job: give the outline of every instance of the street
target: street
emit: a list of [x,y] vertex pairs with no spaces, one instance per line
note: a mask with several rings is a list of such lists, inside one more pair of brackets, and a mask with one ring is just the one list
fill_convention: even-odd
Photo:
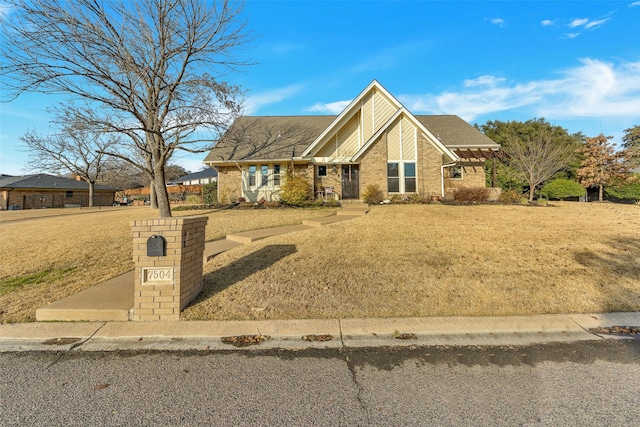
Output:
[[144,425],[148,426],[329,425],[454,425],[629,426],[640,425],[640,339],[598,341],[522,346],[489,346],[387,347],[332,350],[266,350],[202,352],[28,352],[0,354],[0,423],[4,426],[115,426]]

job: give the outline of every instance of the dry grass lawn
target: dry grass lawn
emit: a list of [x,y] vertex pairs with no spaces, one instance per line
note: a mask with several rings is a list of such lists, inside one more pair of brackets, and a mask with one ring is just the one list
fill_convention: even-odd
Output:
[[[133,269],[132,254],[132,239],[130,222],[135,219],[157,218],[157,212],[145,207],[129,207],[114,209],[51,209],[27,211],[0,211],[0,242],[2,249],[0,253],[0,322],[34,321],[36,309]],[[299,223],[304,219],[332,214],[336,209],[288,210],[258,210],[190,211],[174,212],[174,216],[199,215],[209,215],[209,220],[206,231],[206,240],[223,239],[228,233]]]
[[319,229],[276,237],[234,249],[215,258],[205,266],[205,292],[183,312],[184,319],[249,319],[383,317],[406,316],[491,315],[511,315],[624,311],[640,311],[640,207],[631,205],[587,203],[555,203],[549,207],[503,206],[453,206],[435,205],[375,206],[366,216]]
[[[640,311],[640,207],[631,205],[584,203],[554,203],[552,207],[411,205],[375,206],[366,216],[317,229],[267,239],[223,253],[205,265],[205,292],[183,312],[184,319],[255,319],[472,315],[496,315],[581,312]],[[15,212],[0,212],[0,323],[34,320],[35,309],[132,269],[130,220],[156,217],[156,213],[145,207],[87,212],[81,216],[68,209],[60,216],[20,220]],[[215,240],[234,232],[297,223],[307,218],[330,215],[334,210],[236,210],[213,212],[186,211],[175,215],[208,214],[207,240]]]

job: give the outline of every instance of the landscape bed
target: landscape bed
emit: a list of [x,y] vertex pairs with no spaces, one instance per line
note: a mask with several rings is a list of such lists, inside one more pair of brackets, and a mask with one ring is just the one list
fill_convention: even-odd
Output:
[[[470,316],[629,311],[640,311],[640,208],[631,204],[554,202],[546,207],[486,205],[467,206],[427,205],[403,205],[373,206],[366,216],[316,229],[275,237],[233,249],[205,264],[205,291],[182,313],[182,319],[268,319],[433,316]],[[115,212],[6,222],[0,226],[0,237],[6,249],[0,257],[0,283],[48,270],[55,272],[37,284],[22,283],[0,290],[0,322],[32,321],[37,308],[131,269],[131,239],[129,223],[133,218],[153,218],[156,214],[146,207]],[[215,240],[233,232],[296,223],[305,219],[334,213],[328,209],[303,210],[285,209],[210,212],[206,239]]]

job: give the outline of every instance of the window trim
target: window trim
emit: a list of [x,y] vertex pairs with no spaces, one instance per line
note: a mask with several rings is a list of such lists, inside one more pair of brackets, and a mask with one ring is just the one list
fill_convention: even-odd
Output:
[[[387,161],[387,192],[395,194],[417,194],[418,182],[417,176],[418,174],[417,165],[417,161],[413,160],[407,161],[395,160]],[[397,166],[397,176],[389,176],[389,165],[396,164]],[[409,164],[414,165],[414,175],[410,176],[407,176],[405,166]],[[407,191],[407,179],[413,179],[415,190],[413,191]],[[390,180],[397,180],[398,184],[397,185],[398,191],[392,191],[390,183]]]
[[[454,165],[450,167],[450,174],[449,178],[453,180],[463,180],[464,178],[464,167],[461,165]],[[457,170],[455,169],[459,170],[459,176],[455,176],[458,175],[455,171]]]
[[256,191],[262,188],[273,189],[279,189],[282,184],[282,164],[270,164],[249,164],[246,170],[246,191]]

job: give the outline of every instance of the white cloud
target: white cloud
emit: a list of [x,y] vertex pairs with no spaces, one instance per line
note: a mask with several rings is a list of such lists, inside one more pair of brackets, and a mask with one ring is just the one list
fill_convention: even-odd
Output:
[[640,1],[635,1],[631,3],[627,6],[631,7],[640,6]]
[[324,104],[320,103],[314,105],[305,109],[305,111],[310,112],[326,114],[334,114],[336,115],[342,112],[353,100],[344,100],[342,101],[338,101]]
[[502,27],[506,26],[505,25],[505,21],[501,18],[494,18],[489,21],[493,24]]
[[[521,83],[509,84],[502,78],[487,76],[477,79],[465,81],[464,89],[460,91],[447,91],[439,94],[405,95],[399,97],[400,101],[413,113],[456,114],[470,122],[480,116],[508,110],[518,110],[530,115],[549,118],[598,117],[626,118],[632,120],[640,120],[640,62],[621,63],[617,65],[594,59],[583,59],[580,65],[563,71],[558,79],[538,80]],[[492,82],[486,85],[466,84],[477,81]]]
[[589,21],[589,19],[585,18],[577,18],[573,20],[569,25],[570,28],[574,28],[587,24]]
[[303,84],[293,84],[285,87],[250,95],[246,99],[244,107],[245,109],[244,114],[255,114],[261,107],[277,103],[282,101],[295,95],[303,89],[305,85]]
[[554,24],[554,21],[553,21],[546,19],[540,22],[542,23],[539,23],[543,26],[550,26]]
[[494,86],[500,83],[505,81],[505,79],[489,75],[484,75],[478,77],[474,79],[468,79],[463,81],[464,87],[485,86]]
[[607,18],[596,20],[592,20],[585,18],[576,18],[568,24],[569,28],[576,28],[581,27],[587,30],[591,30],[596,29],[600,27],[606,23],[611,18]]
[[609,20],[611,18],[604,18],[606,19],[597,20],[588,22],[585,26],[586,29],[593,29],[597,28],[601,26]]

